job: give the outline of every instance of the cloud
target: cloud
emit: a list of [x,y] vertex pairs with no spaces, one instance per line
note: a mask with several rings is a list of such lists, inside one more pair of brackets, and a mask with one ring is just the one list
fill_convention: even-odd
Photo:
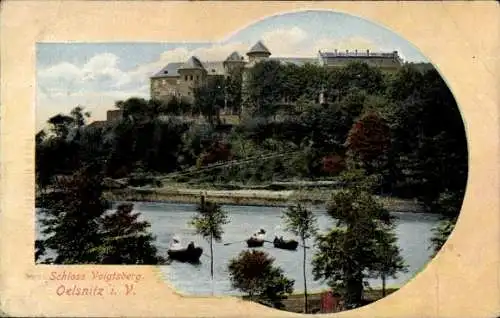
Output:
[[81,77],[82,73],[80,69],[76,66],[67,62],[63,62],[56,65],[50,67],[39,72],[39,76],[43,79],[55,79],[68,80],[72,80],[76,78]]
[[93,56],[84,65],[80,66],[67,62],[63,62],[38,71],[39,86],[44,93],[50,97],[56,97],[64,93],[71,94],[77,90],[90,91],[102,91],[111,88],[119,88],[131,82],[130,76],[119,68],[119,59],[116,55],[108,53],[104,53]]
[[282,29],[282,28],[267,32],[262,35],[262,41],[275,56],[313,56],[315,52],[311,52],[310,41],[307,32],[298,27],[293,27],[289,29]]

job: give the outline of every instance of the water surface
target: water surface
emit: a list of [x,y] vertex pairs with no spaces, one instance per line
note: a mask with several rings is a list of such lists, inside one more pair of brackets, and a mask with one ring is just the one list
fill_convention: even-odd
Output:
[[[141,218],[151,223],[151,230],[156,237],[156,245],[161,253],[165,255],[173,235],[179,236],[185,245],[193,240],[196,245],[200,245],[205,251],[201,259],[201,264],[197,265],[174,262],[167,266],[162,266],[163,275],[180,293],[195,295],[209,295],[213,292],[217,295],[235,295],[239,293],[232,289],[228,278],[227,265],[230,259],[235,257],[243,250],[247,248],[243,241],[260,228],[267,230],[267,239],[272,240],[276,235],[290,236],[284,232],[281,217],[284,208],[278,207],[237,206],[228,205],[222,207],[229,213],[230,223],[224,226],[223,241],[214,245],[214,263],[215,281],[213,285],[210,279],[210,271],[209,246],[207,241],[195,234],[194,230],[188,223],[195,214],[195,204],[185,204],[134,202],[134,210],[141,213]],[[401,286],[422,270],[431,257],[431,251],[428,247],[432,229],[439,220],[439,216],[405,211],[390,211],[396,218],[396,231],[399,245],[402,251],[402,255],[409,267],[408,273],[400,273],[397,278],[388,280],[388,286]],[[288,277],[295,280],[294,288],[297,293],[303,290],[302,262],[303,254],[300,248],[296,251],[289,251],[272,248],[272,244],[266,244],[261,248],[257,248],[267,252],[275,258],[275,264],[282,268]],[[327,287],[326,283],[313,280],[310,263],[313,255],[313,250],[309,248],[307,258],[308,290],[313,291],[319,291]],[[324,231],[332,227],[333,222],[323,208],[314,208],[320,230]],[[375,288],[381,285],[380,280],[371,280],[370,284]],[[240,242],[227,246],[223,243]]]

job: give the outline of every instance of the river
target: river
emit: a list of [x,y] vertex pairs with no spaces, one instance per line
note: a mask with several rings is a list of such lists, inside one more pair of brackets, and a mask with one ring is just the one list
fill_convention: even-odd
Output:
[[[223,242],[215,243],[214,252],[214,262],[215,282],[211,283],[210,274],[209,245],[204,239],[196,235],[193,228],[187,224],[195,213],[195,205],[191,204],[158,203],[146,202],[134,202],[134,210],[141,213],[141,219],[149,221],[151,225],[151,230],[156,237],[156,244],[161,253],[165,255],[172,237],[176,235],[180,237],[184,244],[194,241],[196,245],[200,245],[205,251],[201,259],[201,264],[197,265],[174,262],[167,266],[162,266],[162,272],[165,278],[182,294],[196,295],[210,295],[213,291],[215,295],[234,295],[239,294],[230,287],[227,270],[228,261],[238,255],[247,245],[243,242],[224,246],[224,243],[235,242],[243,240],[262,227],[267,231],[267,239],[272,240],[275,234],[289,237],[282,229],[283,224],[281,218],[283,208],[275,207],[239,206],[230,205],[222,207],[229,213],[230,223],[224,226]],[[439,216],[421,213],[413,213],[406,211],[390,211],[396,218],[396,229],[399,246],[402,251],[402,255],[409,268],[408,273],[400,273],[397,278],[388,280],[388,286],[401,286],[422,270],[431,257],[431,250],[428,249],[431,230],[439,220]],[[295,280],[295,292],[303,291],[302,260],[302,250],[292,251],[281,250],[272,248],[270,243],[259,249],[263,249],[275,258],[275,265],[280,266],[288,277]],[[324,282],[313,280],[310,263],[312,258],[312,250],[308,250],[307,260],[308,290],[313,291],[319,291],[327,287]],[[320,231],[324,231],[330,228],[333,222],[323,208],[314,208]],[[379,287],[381,282],[373,279],[370,283],[372,287]]]

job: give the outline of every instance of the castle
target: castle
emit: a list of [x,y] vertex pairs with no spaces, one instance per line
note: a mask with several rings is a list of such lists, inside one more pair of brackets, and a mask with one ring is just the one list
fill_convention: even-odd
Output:
[[188,102],[194,101],[193,88],[206,82],[207,78],[214,76],[228,77],[233,69],[239,69],[243,70],[243,74],[257,63],[264,60],[274,60],[283,63],[292,63],[299,66],[309,63],[327,67],[341,67],[346,65],[351,62],[358,61],[367,63],[368,65],[377,67],[384,71],[391,71],[399,69],[403,63],[397,51],[386,53],[382,52],[358,51],[359,50],[341,52],[337,50],[330,52],[323,52],[319,51],[317,57],[304,58],[298,57],[271,57],[271,51],[259,40],[246,54],[247,60],[237,52],[233,52],[224,61],[214,61],[204,62],[193,56],[183,63],[169,63],[158,72],[150,77],[150,96],[152,99],[165,100],[169,100],[173,98],[182,98]]

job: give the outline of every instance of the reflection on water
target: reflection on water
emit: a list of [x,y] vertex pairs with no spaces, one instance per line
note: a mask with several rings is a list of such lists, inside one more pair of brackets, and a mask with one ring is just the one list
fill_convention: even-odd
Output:
[[[227,266],[229,260],[238,255],[241,250],[246,249],[246,245],[243,241],[261,227],[267,231],[267,239],[271,240],[276,235],[288,236],[282,229],[281,211],[284,209],[279,207],[229,206],[222,207],[229,212],[231,222],[224,227],[223,242],[215,243],[214,254],[214,265],[215,281],[212,286],[210,275],[209,244],[202,238],[194,234],[194,229],[187,224],[195,213],[195,205],[189,204],[180,204],[135,202],[135,210],[141,213],[141,218],[150,222],[152,231],[156,238],[156,244],[160,252],[165,255],[171,239],[174,235],[179,236],[185,245],[191,240],[205,249],[200,265],[195,265],[173,262],[164,269],[164,275],[179,292],[186,294],[209,295],[213,289],[215,294],[238,294],[231,287],[228,279]],[[397,217],[396,226],[399,245],[402,250],[402,255],[409,266],[409,272],[400,274],[397,279],[388,280],[388,286],[404,284],[423,268],[430,259],[431,251],[428,247],[431,234],[431,228],[435,226],[439,219],[436,215],[396,211],[392,213]],[[272,243],[259,249],[266,251],[276,259],[275,264],[283,268],[287,276],[295,280],[294,288],[297,293],[303,290],[302,274],[302,250],[289,251],[272,248]],[[333,224],[331,219],[322,208],[314,208],[320,230],[324,231],[330,228]],[[309,266],[308,289],[312,291],[327,288],[325,283],[313,281],[310,264]],[[312,258],[311,248],[306,258],[309,264]],[[371,285],[375,287],[380,285],[379,280],[371,281]],[[227,246],[222,244],[238,242]]]

